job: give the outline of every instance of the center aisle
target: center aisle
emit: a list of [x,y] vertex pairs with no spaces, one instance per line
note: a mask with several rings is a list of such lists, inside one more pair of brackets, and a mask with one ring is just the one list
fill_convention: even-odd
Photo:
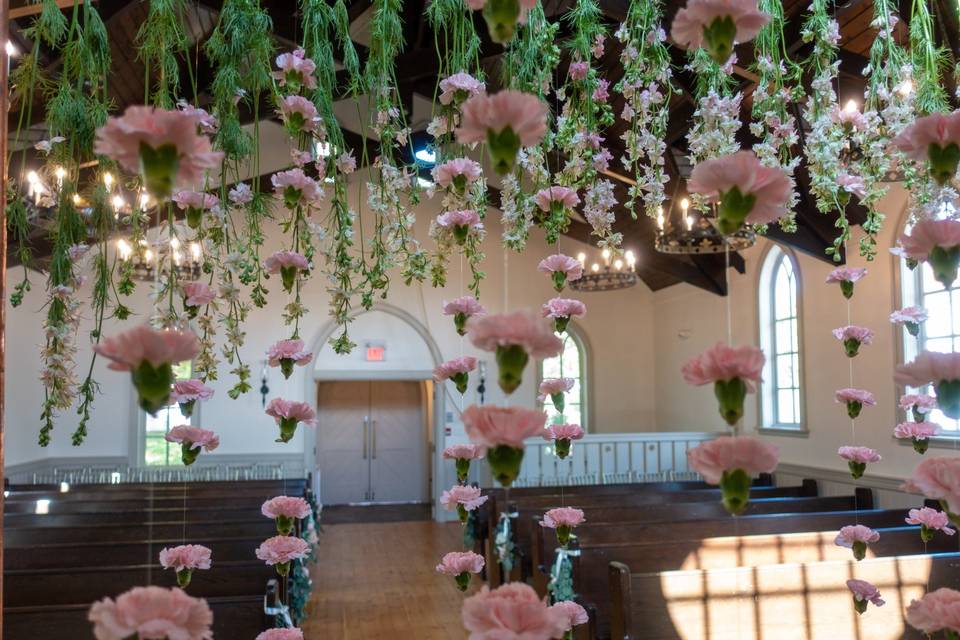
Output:
[[[318,562],[314,571],[314,588],[304,632],[308,639],[369,640],[395,640],[399,638],[415,638],[419,640],[455,640],[467,637],[459,616],[464,596],[456,588],[451,578],[437,574],[433,569],[446,551],[461,548],[462,527],[457,523],[416,522],[324,525],[319,544]],[[469,594],[479,589],[480,579],[475,576]]]

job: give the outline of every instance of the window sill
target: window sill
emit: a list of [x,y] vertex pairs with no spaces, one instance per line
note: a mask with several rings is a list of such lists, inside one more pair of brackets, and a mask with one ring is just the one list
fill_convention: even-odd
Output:
[[[928,439],[929,443],[929,448],[946,449],[956,450],[960,451],[960,434],[953,436],[939,436]],[[912,439],[903,439],[893,438],[899,445],[913,448]]]
[[760,435],[783,436],[798,438],[808,438],[810,432],[804,427],[797,428],[795,427],[758,427],[756,430]]

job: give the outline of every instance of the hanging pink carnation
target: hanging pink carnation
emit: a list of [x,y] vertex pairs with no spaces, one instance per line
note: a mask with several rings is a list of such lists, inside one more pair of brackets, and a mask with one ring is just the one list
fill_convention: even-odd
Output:
[[457,444],[446,447],[443,452],[443,459],[457,459],[470,460],[483,458],[483,448],[475,444],[470,443],[468,444]]
[[273,417],[280,428],[280,436],[277,442],[289,442],[294,435],[298,424],[302,423],[308,426],[316,426],[316,414],[313,408],[305,402],[291,401],[279,398],[274,398],[268,404],[265,410],[266,415]]
[[[789,179],[781,168],[764,166],[752,151],[740,151],[730,155],[706,160],[695,165],[688,182],[689,192],[704,196],[709,202],[717,203],[716,226],[724,235],[734,233],[745,224],[766,224],[774,222],[788,213],[792,187]],[[729,0],[749,2],[753,0]]]
[[847,103],[844,108],[836,107],[833,112],[833,121],[841,126],[849,133],[853,131],[862,131],[866,130],[868,123],[866,118],[860,110],[856,108],[856,104],[852,101]]
[[860,346],[872,344],[874,333],[871,329],[865,327],[853,325],[833,329],[832,333],[835,338],[843,342],[845,352],[848,357],[855,357],[859,352]]
[[301,87],[310,90],[316,88],[316,82],[313,75],[316,68],[314,61],[307,57],[304,49],[298,48],[291,52],[278,55],[275,62],[279,70],[272,74],[280,86],[285,86],[289,84],[294,91],[299,91]]
[[916,261],[926,261],[932,269],[935,279],[949,289],[956,279],[960,262],[960,221],[949,219],[939,220],[925,219],[916,223],[912,228],[909,235],[899,237],[904,253],[909,259]]
[[922,308],[911,306],[892,312],[890,318],[890,323],[903,325],[907,330],[909,334],[915,337],[919,335],[920,324],[926,321],[928,317],[927,312]]
[[146,191],[155,198],[162,199],[170,195],[174,187],[191,188],[202,182],[205,171],[219,167],[223,154],[212,151],[210,141],[207,137],[198,134],[199,119],[196,115],[177,110],[167,110],[144,106],[129,106],[121,117],[109,117],[105,125],[97,129],[94,150],[96,154],[110,157],[128,172],[142,174]]
[[507,2],[494,3],[487,0],[466,0],[467,7],[474,11],[483,11],[483,16],[487,24],[491,39],[495,42],[502,44],[509,42],[513,37],[517,24],[526,24],[527,13],[537,5],[536,0],[511,0]]
[[286,250],[282,250],[274,253],[263,261],[263,268],[270,274],[280,274],[283,287],[288,293],[292,292],[298,275],[309,271],[309,263],[306,257],[298,252]]
[[470,632],[469,640],[519,639],[542,640],[561,638],[569,627],[569,615],[564,611],[548,607],[545,601],[540,599],[534,589],[525,583],[511,582],[492,590],[484,585],[480,592],[465,599],[463,603],[462,617],[465,628]]
[[573,387],[576,381],[574,378],[552,378],[548,379],[544,379],[540,384],[538,389],[539,393],[537,400],[541,402],[545,402],[546,398],[555,394],[569,392]]
[[925,454],[929,447],[929,439],[939,434],[940,430],[937,424],[929,422],[922,421],[918,422],[906,422],[898,424],[894,431],[894,437],[898,439],[910,439],[916,452],[922,455]]
[[584,432],[581,426],[576,424],[559,423],[561,424],[552,424],[548,425],[544,434],[544,439],[553,441],[566,440],[578,440],[583,438]]
[[201,545],[182,545],[177,547],[161,549],[159,556],[159,562],[164,569],[173,568],[176,573],[178,585],[183,589],[190,585],[193,571],[197,569],[206,570],[211,569],[211,549]]
[[839,267],[830,272],[826,280],[827,284],[839,283],[844,297],[848,299],[852,297],[854,290],[854,283],[863,278],[868,271],[864,268]]
[[467,523],[468,512],[477,509],[489,499],[488,496],[481,496],[481,488],[473,486],[457,484],[442,493],[440,501],[442,506],[449,511],[457,511],[461,523]]
[[351,151],[340,154],[336,161],[336,166],[339,171],[344,174],[349,174],[355,171],[357,166],[357,162]]
[[910,509],[905,522],[912,525],[920,525],[921,529],[921,539],[925,542],[932,540],[935,531],[941,531],[945,534],[951,536],[956,533],[949,525],[949,518],[946,513],[930,507],[925,506],[918,509]]
[[171,428],[166,434],[164,439],[168,442],[181,444],[182,462],[188,466],[194,463],[202,449],[209,452],[215,450],[219,445],[219,438],[214,432],[190,425],[182,425]]
[[189,227],[192,229],[198,229],[202,221],[203,211],[212,209],[219,206],[220,202],[218,198],[214,195],[190,190],[185,190],[177,192],[173,195],[172,200],[178,205],[179,209],[185,211],[185,217]]
[[289,575],[290,564],[293,560],[306,558],[310,552],[310,544],[298,536],[278,535],[265,540],[256,551],[256,557],[269,565],[274,566],[280,576],[285,576]]
[[553,328],[550,323],[528,310],[522,310],[510,313],[471,317],[467,322],[466,329],[472,344],[478,349],[495,352],[498,366],[498,384],[507,395],[511,393],[521,384],[523,371],[530,357],[537,358],[548,358],[558,355],[562,348],[562,341],[554,335]]
[[459,104],[468,99],[476,95],[482,95],[485,91],[485,84],[467,73],[463,72],[458,72],[441,80],[439,86],[441,92],[438,99],[442,105]]
[[870,392],[865,390],[850,388],[846,388],[835,391],[835,401],[838,403],[846,404],[848,413],[851,419],[856,419],[864,406],[876,406],[876,401],[874,395]]
[[769,21],[771,16],[759,10],[756,0],[688,0],[686,6],[677,12],[671,27],[671,37],[679,46],[689,49],[705,48],[716,62],[722,65],[730,58],[735,43],[741,43],[751,41]]
[[252,201],[254,196],[253,192],[250,186],[244,182],[240,182],[228,192],[228,199],[235,205],[242,206]]
[[877,451],[871,448],[862,446],[841,446],[838,450],[838,455],[843,459],[847,461],[851,474],[854,479],[859,479],[864,474],[867,463],[875,463],[881,461],[881,457]]
[[565,332],[571,318],[582,318],[586,313],[586,306],[579,300],[556,297],[550,300],[542,306],[542,312],[544,317],[553,319],[556,332],[561,333]]
[[919,493],[932,500],[938,500],[952,521],[956,521],[955,514],[960,514],[960,458],[936,457],[924,460],[916,466],[911,476],[904,485],[904,490],[914,493]]
[[568,68],[568,73],[571,80],[576,81],[582,80],[587,77],[589,70],[589,63],[582,61],[574,61],[576,62],[571,62]]
[[299,206],[308,206],[316,204],[322,199],[323,195],[320,185],[313,179],[306,175],[302,169],[298,167],[289,170],[276,173],[271,178],[271,183],[276,194],[283,197],[285,206],[291,210]]
[[458,244],[463,245],[468,238],[471,232],[478,233],[482,232],[484,228],[483,223],[475,210],[459,210],[457,211],[447,211],[437,216],[436,221],[437,226],[452,233],[453,237]]
[[556,529],[561,526],[573,527],[577,526],[585,521],[584,512],[580,509],[569,507],[561,507],[548,510],[539,524],[543,527]]
[[215,300],[217,296],[216,292],[211,286],[206,283],[198,281],[186,281],[181,284],[181,290],[183,294],[185,306],[193,309],[192,316],[196,316],[196,311],[199,307],[208,305]]
[[778,448],[751,437],[734,437],[724,436],[703,443],[687,451],[687,456],[689,467],[701,474],[707,483],[717,485],[721,488],[723,506],[733,515],[741,514],[747,507],[752,477],[760,473],[772,473],[778,464],[779,454]]
[[455,577],[458,590],[467,591],[472,574],[477,574],[482,571],[485,563],[484,557],[471,551],[463,552],[451,552],[444,555],[441,561],[435,568],[436,572]]
[[258,634],[255,640],[304,640],[303,631],[297,628],[273,628]]
[[205,600],[191,597],[178,588],[168,589],[154,586],[132,588],[115,599],[107,598],[94,603],[89,610],[88,619],[94,625],[93,633],[97,640],[128,640],[132,637],[160,639],[164,638],[180,640],[212,640],[213,614]]
[[576,259],[563,254],[558,253],[550,256],[540,261],[537,268],[542,273],[550,275],[553,281],[556,291],[561,292],[566,283],[578,280],[583,276],[583,265]]
[[953,419],[960,419],[960,353],[944,353],[924,351],[917,356],[915,360],[910,363],[896,366],[894,378],[898,384],[913,387],[922,387],[932,383],[935,387],[937,404],[944,414]]
[[312,353],[306,349],[303,341],[299,339],[286,339],[278,341],[269,347],[267,351],[268,363],[270,367],[280,367],[285,378],[289,378],[292,374],[294,365],[304,366],[310,363],[313,357]]
[[283,98],[280,102],[280,113],[288,129],[294,133],[315,132],[321,120],[315,106],[310,100],[298,95],[290,95]]
[[931,176],[941,185],[945,185],[955,177],[960,156],[960,110],[948,114],[938,113],[919,118],[911,125],[905,128],[892,142],[893,146],[917,162],[928,162]]
[[862,177],[844,172],[836,177],[837,183],[846,194],[857,196],[859,198],[866,196],[866,184]]
[[433,377],[435,381],[440,382],[450,379],[454,382],[457,389],[461,394],[466,392],[468,383],[468,373],[476,369],[477,363],[477,358],[470,356],[464,356],[447,361],[436,367],[433,371]]
[[561,186],[554,186],[539,190],[534,197],[534,201],[540,210],[548,213],[556,207],[561,211],[575,208],[580,202],[575,189]]
[[856,560],[863,560],[866,555],[867,545],[879,541],[880,535],[877,531],[862,525],[849,525],[841,528],[835,540],[836,545],[852,549]]
[[179,100],[176,107],[182,112],[196,119],[198,127],[198,131],[203,134],[212,135],[218,131],[219,127],[219,121],[217,117],[211,114],[204,109],[190,104],[183,100]]
[[912,600],[906,611],[906,620],[909,625],[930,636],[940,631],[955,633],[960,632],[960,592],[947,588],[940,588],[928,592],[919,600]]
[[302,519],[308,517],[311,513],[311,509],[306,500],[300,497],[281,496],[277,496],[264,502],[261,508],[261,512],[266,518],[275,519],[282,517],[293,519]]
[[499,175],[505,175],[513,169],[517,153],[521,147],[530,147],[539,144],[547,130],[547,105],[534,95],[511,90],[504,90],[492,95],[476,95],[463,103],[461,124],[456,131],[457,141],[462,144],[486,142],[494,168]]
[[443,301],[443,315],[453,315],[457,332],[460,335],[465,335],[466,331],[466,322],[471,316],[480,315],[484,315],[488,312],[479,302],[475,297],[467,295],[450,301]]
[[468,158],[456,158],[436,166],[432,171],[434,182],[443,187],[454,186],[459,192],[463,192],[467,185],[477,181],[482,175],[482,168],[480,164]]
[[201,381],[196,379],[188,379],[175,382],[171,392],[171,400],[178,403],[200,400],[207,400],[213,397],[215,393],[214,389],[207,386]]
[[466,432],[471,441],[483,449],[494,476],[502,486],[509,486],[518,475],[523,456],[524,439],[542,435],[547,415],[543,412],[516,407],[477,406],[472,404],[463,412],[462,417]]
[[878,607],[885,604],[878,589],[871,583],[863,580],[853,579],[849,579],[845,582],[853,597],[856,611],[861,614],[866,611],[868,601]]
[[681,372],[686,383],[696,386],[701,386],[713,383],[720,406],[720,412],[726,422],[732,426],[743,416],[743,404],[746,394],[755,392],[755,384],[760,382],[765,359],[762,349],[751,346],[732,348],[720,342],[699,356],[685,363]]
[[567,600],[557,602],[550,607],[551,610],[555,610],[563,613],[566,617],[568,625],[568,631],[574,627],[589,622],[589,617],[585,609],[577,603],[571,600]]
[[915,422],[921,422],[925,420],[925,416],[935,409],[937,405],[936,398],[928,395],[906,394],[899,399],[899,406],[903,411],[912,413]]

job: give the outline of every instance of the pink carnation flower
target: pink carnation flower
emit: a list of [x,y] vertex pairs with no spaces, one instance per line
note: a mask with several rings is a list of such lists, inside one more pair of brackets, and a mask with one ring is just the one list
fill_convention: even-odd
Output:
[[539,393],[537,400],[543,402],[550,396],[557,393],[562,393],[569,392],[573,387],[576,381],[574,378],[554,378],[550,379],[544,379],[540,384],[538,389]]
[[294,340],[287,339],[278,341],[269,347],[267,351],[268,363],[272,367],[280,366],[282,360],[292,360],[295,364],[303,366],[311,362],[313,356],[311,352],[305,349],[303,340],[298,339]]
[[455,102],[459,103],[476,95],[482,95],[485,91],[485,84],[467,73],[463,72],[458,72],[447,77],[440,81],[440,91],[439,100],[441,104],[448,105]]
[[470,460],[483,458],[483,448],[477,445],[472,443],[468,444],[457,444],[446,447],[443,452],[443,459],[463,459]]
[[935,397],[927,395],[905,394],[899,399],[899,407],[905,411],[917,410],[917,413],[926,414],[935,409],[937,405]]
[[253,200],[254,195],[250,186],[244,182],[240,182],[228,192],[228,198],[234,205],[241,206],[247,204]]
[[545,274],[551,275],[556,282],[559,273],[563,275],[563,283],[575,281],[581,278],[583,273],[583,265],[576,259],[566,255],[557,253],[547,257],[538,263],[538,271]]
[[541,211],[550,212],[552,207],[555,203],[560,205],[566,209],[574,209],[580,202],[575,189],[561,186],[554,186],[549,188],[541,189],[534,197],[534,201]]
[[283,98],[280,102],[280,112],[285,123],[290,127],[298,131],[307,132],[312,132],[316,130],[320,121],[316,107],[310,100],[298,95],[291,95]]
[[504,444],[516,448],[522,448],[524,439],[541,435],[546,421],[546,413],[519,407],[500,407],[488,405],[481,406],[471,405],[461,415],[469,439],[484,449],[493,448]]
[[577,526],[585,521],[584,512],[580,509],[569,507],[559,507],[547,511],[544,515],[540,523],[542,527],[549,528],[557,528],[561,526],[573,527]]
[[847,355],[852,357],[857,354],[860,345],[871,345],[874,337],[874,333],[870,328],[854,325],[849,325],[832,330],[832,333],[835,338],[843,342],[847,351]]
[[181,425],[172,428],[165,436],[165,440],[169,442],[182,444],[189,443],[191,449],[197,449],[202,448],[208,452],[216,449],[219,445],[219,438],[214,432],[190,425]]
[[307,57],[303,48],[297,48],[293,52],[285,53],[278,55],[275,62],[280,71],[272,73],[280,86],[286,86],[288,79],[297,81],[306,89],[316,89],[316,82],[313,75],[316,68],[314,61]]
[[920,600],[912,600],[906,611],[906,620],[909,625],[927,634],[934,634],[943,630],[954,632],[960,631],[960,592],[947,588],[940,588],[925,594]]
[[835,391],[835,400],[837,403],[858,402],[867,406],[876,406],[875,395],[868,391],[854,388],[845,388]]
[[436,217],[436,221],[437,225],[443,228],[448,229],[455,227],[467,226],[476,229],[483,229],[483,224],[477,212],[473,210],[460,210],[458,211],[451,211],[445,212]]
[[212,115],[204,109],[192,105],[181,99],[177,104],[177,108],[182,112],[196,119],[199,131],[204,134],[211,135],[217,132],[219,128],[219,121],[217,117]]
[[849,525],[841,528],[835,540],[836,545],[848,548],[853,548],[855,542],[861,542],[868,544],[877,542],[880,538],[880,534],[876,531],[863,525]]
[[508,128],[519,138],[521,147],[530,147],[539,143],[547,130],[546,118],[548,109],[546,104],[536,96],[512,90],[504,90],[493,95],[481,94],[473,96],[463,104],[461,124],[456,133],[458,141],[462,144],[485,142],[489,131],[498,134]]
[[571,62],[568,68],[568,72],[570,79],[575,81],[582,80],[587,77],[589,70],[589,63],[582,61],[574,61],[576,62]]
[[749,391],[754,391],[754,383],[760,383],[765,357],[761,349],[751,346],[733,348],[718,342],[716,345],[685,364],[682,369],[682,376],[688,384],[699,386],[739,378],[745,382]]
[[929,149],[932,144],[944,147],[954,144],[960,146],[960,110],[948,114],[938,113],[918,118],[915,122],[904,129],[891,143],[909,157],[919,162],[928,160]]
[[176,193],[172,198],[173,202],[177,204],[179,209],[184,210],[190,208],[207,210],[218,206],[220,202],[218,197],[212,194],[188,190],[184,190]]
[[468,317],[476,315],[484,315],[487,313],[485,308],[474,296],[465,296],[449,301],[444,301],[443,306],[443,315],[452,315],[463,314]]
[[468,158],[457,158],[443,163],[435,167],[432,171],[432,177],[437,184],[443,187],[448,187],[461,182],[463,187],[478,180],[482,175],[482,168],[480,164]]
[[554,297],[542,306],[543,316],[547,318],[564,318],[583,317],[586,313],[586,306],[579,300]]
[[901,235],[900,240],[903,251],[908,257],[918,261],[926,260],[933,249],[937,247],[948,249],[960,245],[960,221],[949,219],[939,220],[925,219],[916,223],[912,228],[909,235]]
[[452,576],[456,576],[465,572],[473,574],[480,573],[483,569],[485,562],[484,557],[471,551],[463,552],[451,552],[444,555],[441,561],[435,568],[437,572]]
[[276,252],[264,260],[263,267],[271,274],[278,274],[283,267],[293,267],[301,271],[305,271],[309,269],[309,263],[303,255],[297,252],[284,250]]
[[305,402],[291,401],[280,398],[274,398],[268,404],[265,410],[267,415],[275,418],[278,425],[282,419],[293,419],[308,426],[315,426],[316,422],[316,414],[313,408]]
[[[166,145],[176,148],[177,162],[176,184],[183,188],[193,187],[201,183],[206,170],[219,168],[223,153],[212,151],[210,140],[206,137],[198,134],[199,119],[197,115],[177,110],[167,110],[144,106],[129,106],[121,117],[110,117],[104,126],[97,130],[94,150],[96,154],[110,157],[128,172],[135,174],[141,172],[140,149],[142,144],[155,150]],[[163,193],[151,193],[157,197],[163,197]]]
[[94,603],[89,610],[88,619],[94,625],[93,632],[98,640],[127,640],[132,637],[160,639],[164,638],[180,640],[212,640],[213,614],[205,600],[191,597],[178,588],[169,589],[153,586],[132,588],[115,599],[107,598]]
[[477,363],[477,358],[470,356],[464,356],[447,361],[436,367],[433,371],[433,379],[439,383],[450,378],[459,373],[468,373],[476,369]]
[[318,203],[323,197],[321,188],[315,180],[306,175],[300,167],[274,174],[270,180],[276,194],[283,197],[286,205],[290,208],[300,205],[308,205]]
[[703,443],[687,452],[689,466],[702,475],[708,484],[719,484],[724,472],[739,469],[751,476],[761,473],[773,473],[779,461],[778,448],[751,437],[734,437],[725,436]]
[[866,463],[874,463],[878,462],[882,459],[878,452],[872,448],[860,446],[841,446],[838,450],[838,455],[849,462]]
[[868,601],[876,606],[882,606],[886,603],[882,600],[879,590],[872,584],[866,581],[855,579],[848,579],[846,584],[856,600],[862,602]]
[[960,513],[960,458],[935,457],[926,459],[919,463],[904,486],[904,490],[914,493],[919,493],[932,500],[938,500],[943,502],[950,513]]
[[155,367],[165,364],[173,364],[193,359],[199,352],[199,343],[196,335],[189,331],[155,330],[144,324],[122,333],[105,339],[93,347],[94,351],[112,361],[107,367],[116,371],[129,371],[137,368],[146,361]]
[[293,560],[306,558],[310,551],[310,545],[304,540],[296,536],[281,536],[272,537],[264,541],[256,551],[256,557],[269,565],[284,564]]
[[728,17],[733,21],[736,29],[733,42],[747,42],[753,39],[769,21],[770,16],[759,10],[756,0],[690,0],[677,13],[671,26],[671,37],[679,46],[690,49],[702,48],[705,44],[704,30],[717,19]]
[[831,271],[827,277],[825,282],[829,284],[833,283],[848,282],[856,282],[863,278],[867,273],[867,269],[863,268],[839,267]]
[[529,356],[536,358],[548,358],[558,355],[562,347],[562,341],[554,335],[553,328],[547,321],[528,310],[521,310],[512,313],[478,316],[472,316],[467,322],[467,331],[473,346],[484,351],[496,351],[498,347],[521,346]]
[[912,323],[919,324],[927,320],[929,314],[923,309],[915,306],[911,306],[892,312],[890,316],[890,322],[896,324]]
[[469,640],[523,639],[544,640],[561,637],[569,627],[569,615],[564,611],[548,607],[545,601],[540,599],[534,589],[525,583],[511,582],[492,590],[484,585],[480,592],[464,600],[462,610],[463,624],[470,633]]
[[833,116],[833,121],[843,126],[853,130],[862,131],[866,129],[868,124],[867,120],[861,111],[855,107],[855,103],[849,103],[843,108],[838,106],[834,109]]
[[170,396],[171,402],[182,403],[199,400],[204,401],[209,399],[214,396],[215,391],[196,378],[187,380],[180,380],[174,383]]
[[577,424],[552,424],[547,426],[544,436],[545,440],[578,440],[583,438],[584,432],[581,426]]
[[[766,224],[774,222],[788,213],[790,196],[792,189],[789,179],[781,168],[763,166],[752,151],[741,151],[730,155],[703,161],[695,166],[688,182],[689,192],[703,195],[709,202],[720,203],[726,194],[736,187],[743,196],[753,195],[754,199],[751,207],[744,220],[748,224]],[[728,0],[734,2],[742,0]]]
[[566,617],[568,625],[568,630],[576,626],[589,622],[589,617],[585,609],[577,603],[571,600],[555,602],[549,609],[562,612]]
[[928,384],[960,379],[960,353],[944,353],[925,351],[917,356],[915,360],[907,364],[903,364],[896,367],[894,379],[899,384],[912,387],[922,387]]
[[940,430],[937,424],[929,422],[904,422],[897,425],[894,431],[894,437],[898,439],[908,439],[925,440],[937,435]]
[[297,628],[277,628],[273,629],[270,629],[259,634],[256,638],[256,640],[304,640],[303,631]]
[[272,519],[276,519],[280,517],[295,519],[302,519],[308,517],[311,513],[311,508],[307,501],[301,497],[277,496],[264,502],[261,508],[261,513],[266,517]]
[[357,162],[356,159],[351,152],[344,152],[336,159],[336,168],[342,173],[349,174],[355,171],[357,166]]
[[488,496],[481,496],[481,488],[467,485],[461,485],[457,484],[442,493],[440,501],[444,508],[451,511],[456,509],[458,504],[461,505],[468,511],[474,510],[483,504],[488,501]]
[[905,522],[912,525],[922,525],[932,530],[939,530],[948,535],[955,535],[955,530],[949,527],[949,517],[945,512],[929,507],[924,506],[918,509],[910,509]]
[[866,194],[866,184],[862,177],[852,174],[844,172],[837,176],[837,184],[846,192],[859,198],[863,198]]
[[212,562],[211,557],[212,553],[209,548],[201,545],[182,545],[177,547],[161,549],[159,556],[159,562],[164,569],[174,568],[178,572],[187,569],[197,569],[206,570],[211,568]]
[[185,303],[187,306],[198,307],[204,306],[209,304],[215,300],[217,296],[216,291],[206,283],[198,281],[186,281],[181,286],[181,290],[185,298]]

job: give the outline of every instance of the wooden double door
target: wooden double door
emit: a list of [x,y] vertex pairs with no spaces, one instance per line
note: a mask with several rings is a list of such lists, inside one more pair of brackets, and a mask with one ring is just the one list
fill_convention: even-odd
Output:
[[418,381],[323,381],[318,383],[317,461],[320,474],[321,500],[326,505],[366,503],[428,502],[427,430],[424,407],[424,384]]

